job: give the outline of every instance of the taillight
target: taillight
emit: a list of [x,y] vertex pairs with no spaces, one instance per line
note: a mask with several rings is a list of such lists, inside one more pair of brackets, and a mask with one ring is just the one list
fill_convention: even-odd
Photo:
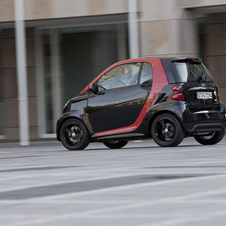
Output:
[[182,101],[184,100],[184,95],[181,93],[178,93],[174,94],[171,98],[175,100]]
[[173,86],[172,89],[173,91],[178,92],[182,92],[183,91],[183,87],[180,85],[175,85],[177,86]]
[[179,85],[174,86],[172,87],[172,91],[177,92],[179,93],[174,94],[171,98],[174,100],[183,101],[184,100],[184,96],[181,92],[183,91],[183,86]]
[[217,84],[216,87],[218,95],[218,100],[220,100],[220,97],[219,88]]

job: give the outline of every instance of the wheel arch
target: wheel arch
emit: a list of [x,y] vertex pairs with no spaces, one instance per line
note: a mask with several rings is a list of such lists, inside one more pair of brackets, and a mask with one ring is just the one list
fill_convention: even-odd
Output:
[[84,120],[80,120],[82,119],[76,116],[71,115],[71,116],[66,117],[61,120],[57,126],[57,135],[56,133],[57,137],[57,140],[60,141],[61,141],[60,137],[60,133],[61,127],[65,121],[72,119],[76,119],[80,121],[82,123],[83,123],[87,130],[87,131],[89,135],[89,131],[86,124],[82,121]]
[[157,111],[157,112],[153,114],[149,121],[148,128],[148,133],[151,138],[151,128],[152,124],[155,119],[156,118],[160,115],[162,114],[166,114],[166,113],[171,115],[175,117],[178,121],[184,130],[184,128],[182,122],[182,120],[179,113],[178,112],[174,112],[169,110],[160,110],[162,111]]

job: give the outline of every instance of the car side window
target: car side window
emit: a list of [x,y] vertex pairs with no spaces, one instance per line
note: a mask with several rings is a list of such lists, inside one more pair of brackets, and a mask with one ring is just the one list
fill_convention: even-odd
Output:
[[129,86],[136,85],[138,82],[138,77],[141,64],[142,63],[128,63],[130,64],[125,64],[117,66],[109,71],[100,78],[97,82],[98,89],[99,91],[112,89],[116,88]]
[[143,63],[143,65],[140,78],[140,84],[153,79],[152,68],[150,64],[148,63]]

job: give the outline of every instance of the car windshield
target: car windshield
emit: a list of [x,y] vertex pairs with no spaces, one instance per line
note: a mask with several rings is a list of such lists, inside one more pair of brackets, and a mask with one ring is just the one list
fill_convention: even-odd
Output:
[[177,82],[213,82],[213,79],[210,73],[206,67],[202,63],[198,64],[189,63],[179,62],[175,62],[173,63],[175,66],[176,70],[179,77],[179,81]]

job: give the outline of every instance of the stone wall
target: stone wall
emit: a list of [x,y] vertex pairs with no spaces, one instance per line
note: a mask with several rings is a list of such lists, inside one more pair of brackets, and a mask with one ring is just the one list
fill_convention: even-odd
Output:
[[204,62],[210,71],[213,76],[215,81],[218,85],[220,90],[221,100],[224,104],[226,107],[226,13],[220,13],[216,14],[212,14],[208,15],[206,25],[205,23],[204,55]]
[[184,10],[178,2],[178,0],[163,0],[159,1],[153,0],[142,0],[138,1],[140,14],[139,15],[140,37],[140,54],[142,57],[149,56],[156,57],[154,56],[164,57],[168,57],[172,56],[179,57],[198,57],[197,44],[197,40],[196,23],[194,19],[194,15],[189,11]]
[[178,3],[182,5],[185,8],[195,8],[208,7],[217,6],[221,7],[221,6],[226,4],[226,1],[224,0],[188,0],[190,1],[186,0],[178,0]]
[[[18,96],[17,79],[16,60],[15,37],[15,29],[2,29],[1,44],[1,58],[2,60],[1,67],[3,86],[4,115],[5,115],[4,127],[5,134],[7,139],[12,140],[19,140],[19,128],[18,105]],[[36,92],[35,69],[35,44],[34,29],[28,27],[26,30],[27,62],[28,89],[29,113],[29,120],[30,138],[33,139],[37,138],[38,125],[37,122],[37,96]]]
[[[125,13],[128,11],[127,0],[67,0],[24,0],[24,16],[25,20],[51,19],[58,18],[78,17],[85,16],[90,16],[112,14],[116,14]],[[14,19],[14,0],[0,0],[0,22],[13,21]]]

